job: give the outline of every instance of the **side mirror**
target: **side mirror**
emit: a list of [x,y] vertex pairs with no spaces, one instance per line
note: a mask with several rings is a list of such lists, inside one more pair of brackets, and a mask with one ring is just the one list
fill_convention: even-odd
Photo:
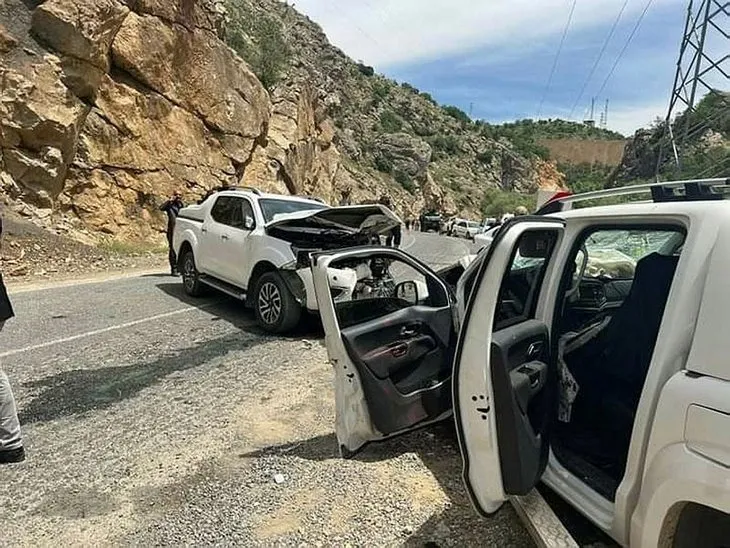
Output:
[[411,305],[415,305],[419,303],[418,286],[414,281],[405,281],[396,285],[395,292],[396,297],[400,300],[407,302]]
[[247,230],[253,230],[255,226],[255,222],[253,218],[249,216],[245,216],[244,221],[244,229]]

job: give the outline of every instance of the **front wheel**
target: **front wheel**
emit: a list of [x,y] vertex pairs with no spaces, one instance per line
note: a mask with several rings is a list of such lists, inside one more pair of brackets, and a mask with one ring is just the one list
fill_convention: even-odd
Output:
[[267,272],[260,277],[255,284],[253,304],[257,323],[265,330],[272,333],[284,333],[293,329],[298,323],[301,316],[302,308],[291,293],[278,272]]
[[200,283],[199,274],[196,267],[194,255],[192,250],[190,248],[184,252],[181,260],[183,285],[185,293],[193,297],[201,296],[203,292],[202,284]]

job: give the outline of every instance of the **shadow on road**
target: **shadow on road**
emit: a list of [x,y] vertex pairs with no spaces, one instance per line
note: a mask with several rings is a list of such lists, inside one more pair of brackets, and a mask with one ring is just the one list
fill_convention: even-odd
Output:
[[126,366],[97,369],[80,369],[63,372],[33,382],[25,383],[24,387],[31,390],[40,391],[20,412],[20,419],[23,424],[49,421],[108,407],[120,401],[134,397],[140,391],[151,386],[170,374],[198,367],[215,358],[223,356],[232,351],[237,351],[252,347],[266,339],[244,339],[237,335],[228,335],[178,350],[152,360]]
[[[190,306],[204,308],[206,313],[210,314],[217,320],[223,320],[246,332],[266,336],[270,335],[257,326],[253,311],[246,308],[242,302],[234,298],[211,289],[206,292],[205,296],[198,298],[191,297],[186,294],[180,281],[158,283],[156,287],[166,294],[173,297]],[[323,338],[324,334],[321,322],[318,316],[304,312],[300,324],[291,332],[277,337],[289,339],[308,338]]]

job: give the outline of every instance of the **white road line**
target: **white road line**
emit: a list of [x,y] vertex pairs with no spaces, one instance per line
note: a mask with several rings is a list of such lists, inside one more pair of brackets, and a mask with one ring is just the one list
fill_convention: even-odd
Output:
[[404,251],[414,246],[416,242],[416,237],[412,235],[411,236],[411,242],[406,245],[405,245],[400,249]]
[[60,344],[71,342],[85,338],[131,327],[145,323],[171,317],[193,311],[205,309],[220,303],[216,302],[198,307],[193,306],[144,318],[83,333],[21,348],[0,353],[0,358],[3,358]]

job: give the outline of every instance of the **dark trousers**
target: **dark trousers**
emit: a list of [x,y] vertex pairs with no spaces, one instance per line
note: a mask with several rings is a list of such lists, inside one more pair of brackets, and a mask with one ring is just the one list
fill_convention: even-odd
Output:
[[402,231],[400,225],[391,231],[387,237],[386,241],[386,245],[389,246],[399,247],[401,243]]
[[174,250],[173,243],[173,234],[170,230],[167,233],[168,248],[169,248],[168,255],[171,271],[177,271],[177,258]]

